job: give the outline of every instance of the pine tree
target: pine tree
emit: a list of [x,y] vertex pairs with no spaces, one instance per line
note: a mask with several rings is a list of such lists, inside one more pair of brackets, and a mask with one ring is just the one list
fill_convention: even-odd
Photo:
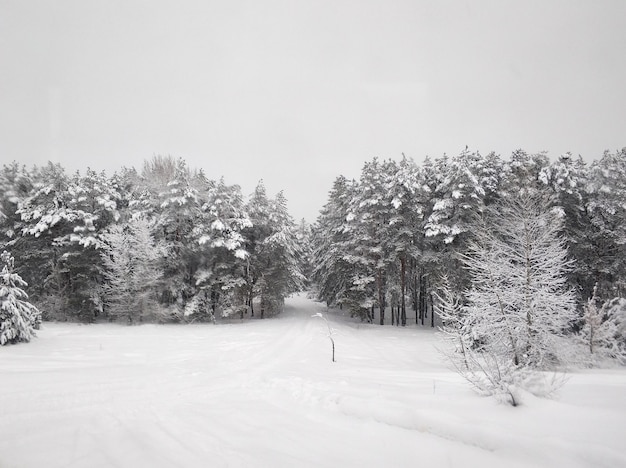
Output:
[[201,249],[194,229],[201,223],[203,205],[208,191],[213,184],[204,177],[203,172],[190,170],[183,159],[157,156],[145,163],[141,176],[135,181],[136,186],[129,204],[133,216],[143,216],[156,221],[154,234],[156,240],[162,242],[167,246],[169,258],[164,271],[160,294],[160,301],[169,306],[174,304],[183,311],[187,303],[197,292],[195,284],[195,274],[201,266]]
[[248,305],[252,308],[255,297],[259,298],[262,319],[266,313],[273,314],[280,312],[286,296],[303,289],[305,278],[299,268],[301,256],[295,232],[295,225],[287,209],[287,201],[281,191],[273,200],[268,199],[263,181],[260,181],[247,205],[247,209],[252,225],[242,232],[247,241],[246,250],[249,254],[247,282]]
[[602,298],[609,298],[626,295],[626,233],[626,147],[618,152],[612,153],[607,151],[600,160],[593,163],[590,168],[588,189],[589,199],[586,205],[588,220],[587,240],[589,256],[584,258],[589,269],[588,273],[598,285],[598,295]]
[[22,288],[28,285],[14,270],[14,258],[5,250],[0,257],[2,268],[0,275],[0,345],[12,344],[19,342],[28,342],[33,338],[41,320],[40,311],[28,301],[28,296]]
[[0,171],[0,231],[2,234],[2,242],[15,238],[16,232],[16,226],[19,221],[19,214],[16,212],[19,206],[29,195],[33,188],[32,174],[22,165],[14,162],[8,165],[4,165]]
[[216,184],[211,184],[200,216],[193,232],[199,247],[199,266],[194,276],[197,292],[192,302],[186,309],[186,315],[194,319],[208,316],[209,320],[215,320],[216,314],[224,317],[239,313],[241,318],[247,310],[246,301],[246,271],[249,255],[245,248],[246,240],[243,233],[245,229],[251,228],[252,224],[245,210],[243,199],[239,186],[228,186],[221,180]]
[[360,179],[349,209],[348,219],[351,232],[351,243],[350,250],[352,254],[351,260],[360,267],[358,275],[353,282],[356,287],[366,294],[366,301],[378,306],[379,312],[379,323],[383,326],[385,319],[385,308],[387,304],[386,292],[388,283],[387,272],[392,261],[390,239],[390,222],[394,209],[392,200],[389,196],[390,181],[393,176],[393,162],[380,162],[375,158],[363,166]]
[[354,273],[353,265],[349,261],[349,248],[348,243],[350,236],[347,219],[349,207],[353,196],[355,181],[348,181],[344,176],[339,176],[335,181],[328,195],[328,201],[322,209],[318,218],[312,230],[313,248],[313,267],[312,276],[318,299],[326,302],[327,306],[342,306],[347,303]]
[[574,289],[578,291],[580,299],[590,296],[598,279],[591,274],[594,245],[592,224],[586,207],[589,201],[588,184],[589,171],[581,157],[575,158],[569,153],[562,155],[552,163],[542,169],[539,178],[545,184],[546,190],[552,194],[553,202],[555,209],[561,210],[564,216],[563,229],[563,234],[570,256],[577,261],[568,275],[570,283]]
[[[424,198],[424,191],[421,183],[418,169],[413,161],[404,157],[395,168],[395,172],[389,176],[387,189],[393,208],[389,224],[390,248],[391,260],[389,268],[389,275],[395,284],[390,287],[392,301],[391,305],[397,307],[396,324],[405,326],[407,321],[406,306],[408,270],[421,257],[420,242],[422,234],[421,228],[424,210],[423,204]],[[392,312],[392,325],[394,316]]]
[[270,212],[269,221],[272,228],[270,235],[263,240],[262,256],[267,262],[262,271],[263,285],[260,290],[262,304],[261,309],[262,317],[265,309],[273,314],[282,309],[285,297],[292,293],[302,291],[306,280],[300,269],[302,254],[297,240],[295,223],[289,214],[287,208],[287,200],[280,191],[270,205]]
[[312,227],[303,217],[298,224],[295,231],[296,240],[298,245],[298,250],[302,253],[299,262],[299,269],[306,279],[305,278],[304,287],[309,291],[311,286],[313,268],[312,263],[313,252],[312,243]]

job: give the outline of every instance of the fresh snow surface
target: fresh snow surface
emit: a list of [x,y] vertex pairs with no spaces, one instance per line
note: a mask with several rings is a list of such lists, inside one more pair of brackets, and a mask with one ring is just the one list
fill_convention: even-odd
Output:
[[[277,318],[218,325],[119,326],[109,325],[45,324],[32,343],[0,348],[0,468],[59,467],[496,467],[626,467],[626,372],[621,369],[576,372],[553,400],[524,395],[522,407],[514,408],[477,395],[442,362],[433,330],[361,324],[302,297],[288,299],[284,313]],[[336,330],[337,362],[332,363],[328,329],[323,320],[311,316],[319,312],[325,313]]]

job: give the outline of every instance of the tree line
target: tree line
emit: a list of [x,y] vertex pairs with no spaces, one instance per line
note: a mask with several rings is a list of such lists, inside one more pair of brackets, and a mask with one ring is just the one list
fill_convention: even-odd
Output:
[[565,381],[557,375],[568,367],[604,364],[608,360],[626,363],[626,151],[607,153],[589,165],[568,153],[551,162],[544,153],[531,155],[519,150],[506,161],[492,152],[486,156],[465,150],[455,157],[426,158],[421,166],[409,159],[380,161],[376,158],[364,164],[359,181],[338,177],[312,231],[313,259],[312,279],[318,298],[330,305],[348,308],[352,315],[373,323],[377,311],[381,326],[389,310],[392,325],[407,325],[407,307],[414,309],[416,322],[439,327],[447,344],[443,350],[453,367],[481,393],[491,395],[518,406],[523,390],[538,395],[550,394]]
[[451,288],[457,291],[468,290],[472,283],[471,276],[463,261],[476,228],[488,208],[523,191],[532,191],[541,195],[544,207],[562,220],[559,230],[573,265],[567,272],[567,283],[573,290],[580,311],[590,296],[602,302],[626,295],[626,149],[616,152],[605,152],[601,158],[588,164],[581,158],[566,153],[552,162],[545,153],[530,154],[518,149],[507,160],[494,153],[484,155],[466,149],[454,157],[442,156],[433,160],[427,157],[420,166],[405,156],[399,161],[374,159],[365,163],[358,180],[337,177],[312,232],[313,260],[312,282],[316,285],[318,298],[328,304],[348,308],[354,315],[366,320],[384,322],[386,311],[390,311],[392,324],[406,325],[408,307],[412,308],[419,323],[435,325],[436,292],[445,276]]
[[304,260],[306,225],[297,226],[289,214],[283,192],[269,198],[261,180],[251,197],[244,197],[239,186],[208,179],[203,171],[189,168],[183,159],[156,156],[145,163],[141,171],[125,168],[111,176],[91,170],[68,175],[61,165],[50,163],[42,167],[27,168],[15,162],[4,166],[0,172],[0,228],[2,239],[0,247],[16,259],[10,270],[28,283],[29,300],[39,308],[44,319],[81,321],[118,320],[129,323],[147,321],[170,322],[212,321],[222,317],[252,315],[263,317],[279,313],[286,296],[305,287],[305,278],[301,271]]

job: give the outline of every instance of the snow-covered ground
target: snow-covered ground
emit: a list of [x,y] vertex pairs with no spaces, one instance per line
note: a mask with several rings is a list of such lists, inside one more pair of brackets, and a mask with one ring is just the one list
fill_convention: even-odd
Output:
[[285,312],[279,318],[224,325],[121,326],[109,325],[45,324],[33,343],[0,348],[0,467],[415,467],[626,467],[626,370],[581,371],[573,375],[553,401],[526,396],[521,407],[513,408],[474,394],[458,376],[446,368],[435,348],[437,341],[431,329],[384,327],[354,323],[335,311],[327,314],[336,330],[337,362],[332,364],[324,322],[310,316],[327,309],[300,296],[288,300]]

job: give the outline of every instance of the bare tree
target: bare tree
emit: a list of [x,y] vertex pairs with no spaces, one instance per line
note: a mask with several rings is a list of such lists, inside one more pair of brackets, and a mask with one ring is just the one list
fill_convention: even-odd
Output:
[[539,393],[551,392],[558,381],[553,380],[537,386],[538,375],[535,371],[560,369],[567,357],[561,337],[571,330],[571,326],[576,318],[574,293],[566,285],[566,274],[571,267],[566,248],[560,235],[561,219],[558,213],[550,209],[546,200],[535,192],[523,191],[517,195],[492,206],[476,224],[473,238],[463,259],[472,281],[471,289],[467,293],[467,304],[462,307],[463,315],[457,327],[465,327],[465,336],[472,340],[464,349],[467,366],[464,374],[469,381],[483,392],[506,396],[509,403],[517,404],[516,387]]

